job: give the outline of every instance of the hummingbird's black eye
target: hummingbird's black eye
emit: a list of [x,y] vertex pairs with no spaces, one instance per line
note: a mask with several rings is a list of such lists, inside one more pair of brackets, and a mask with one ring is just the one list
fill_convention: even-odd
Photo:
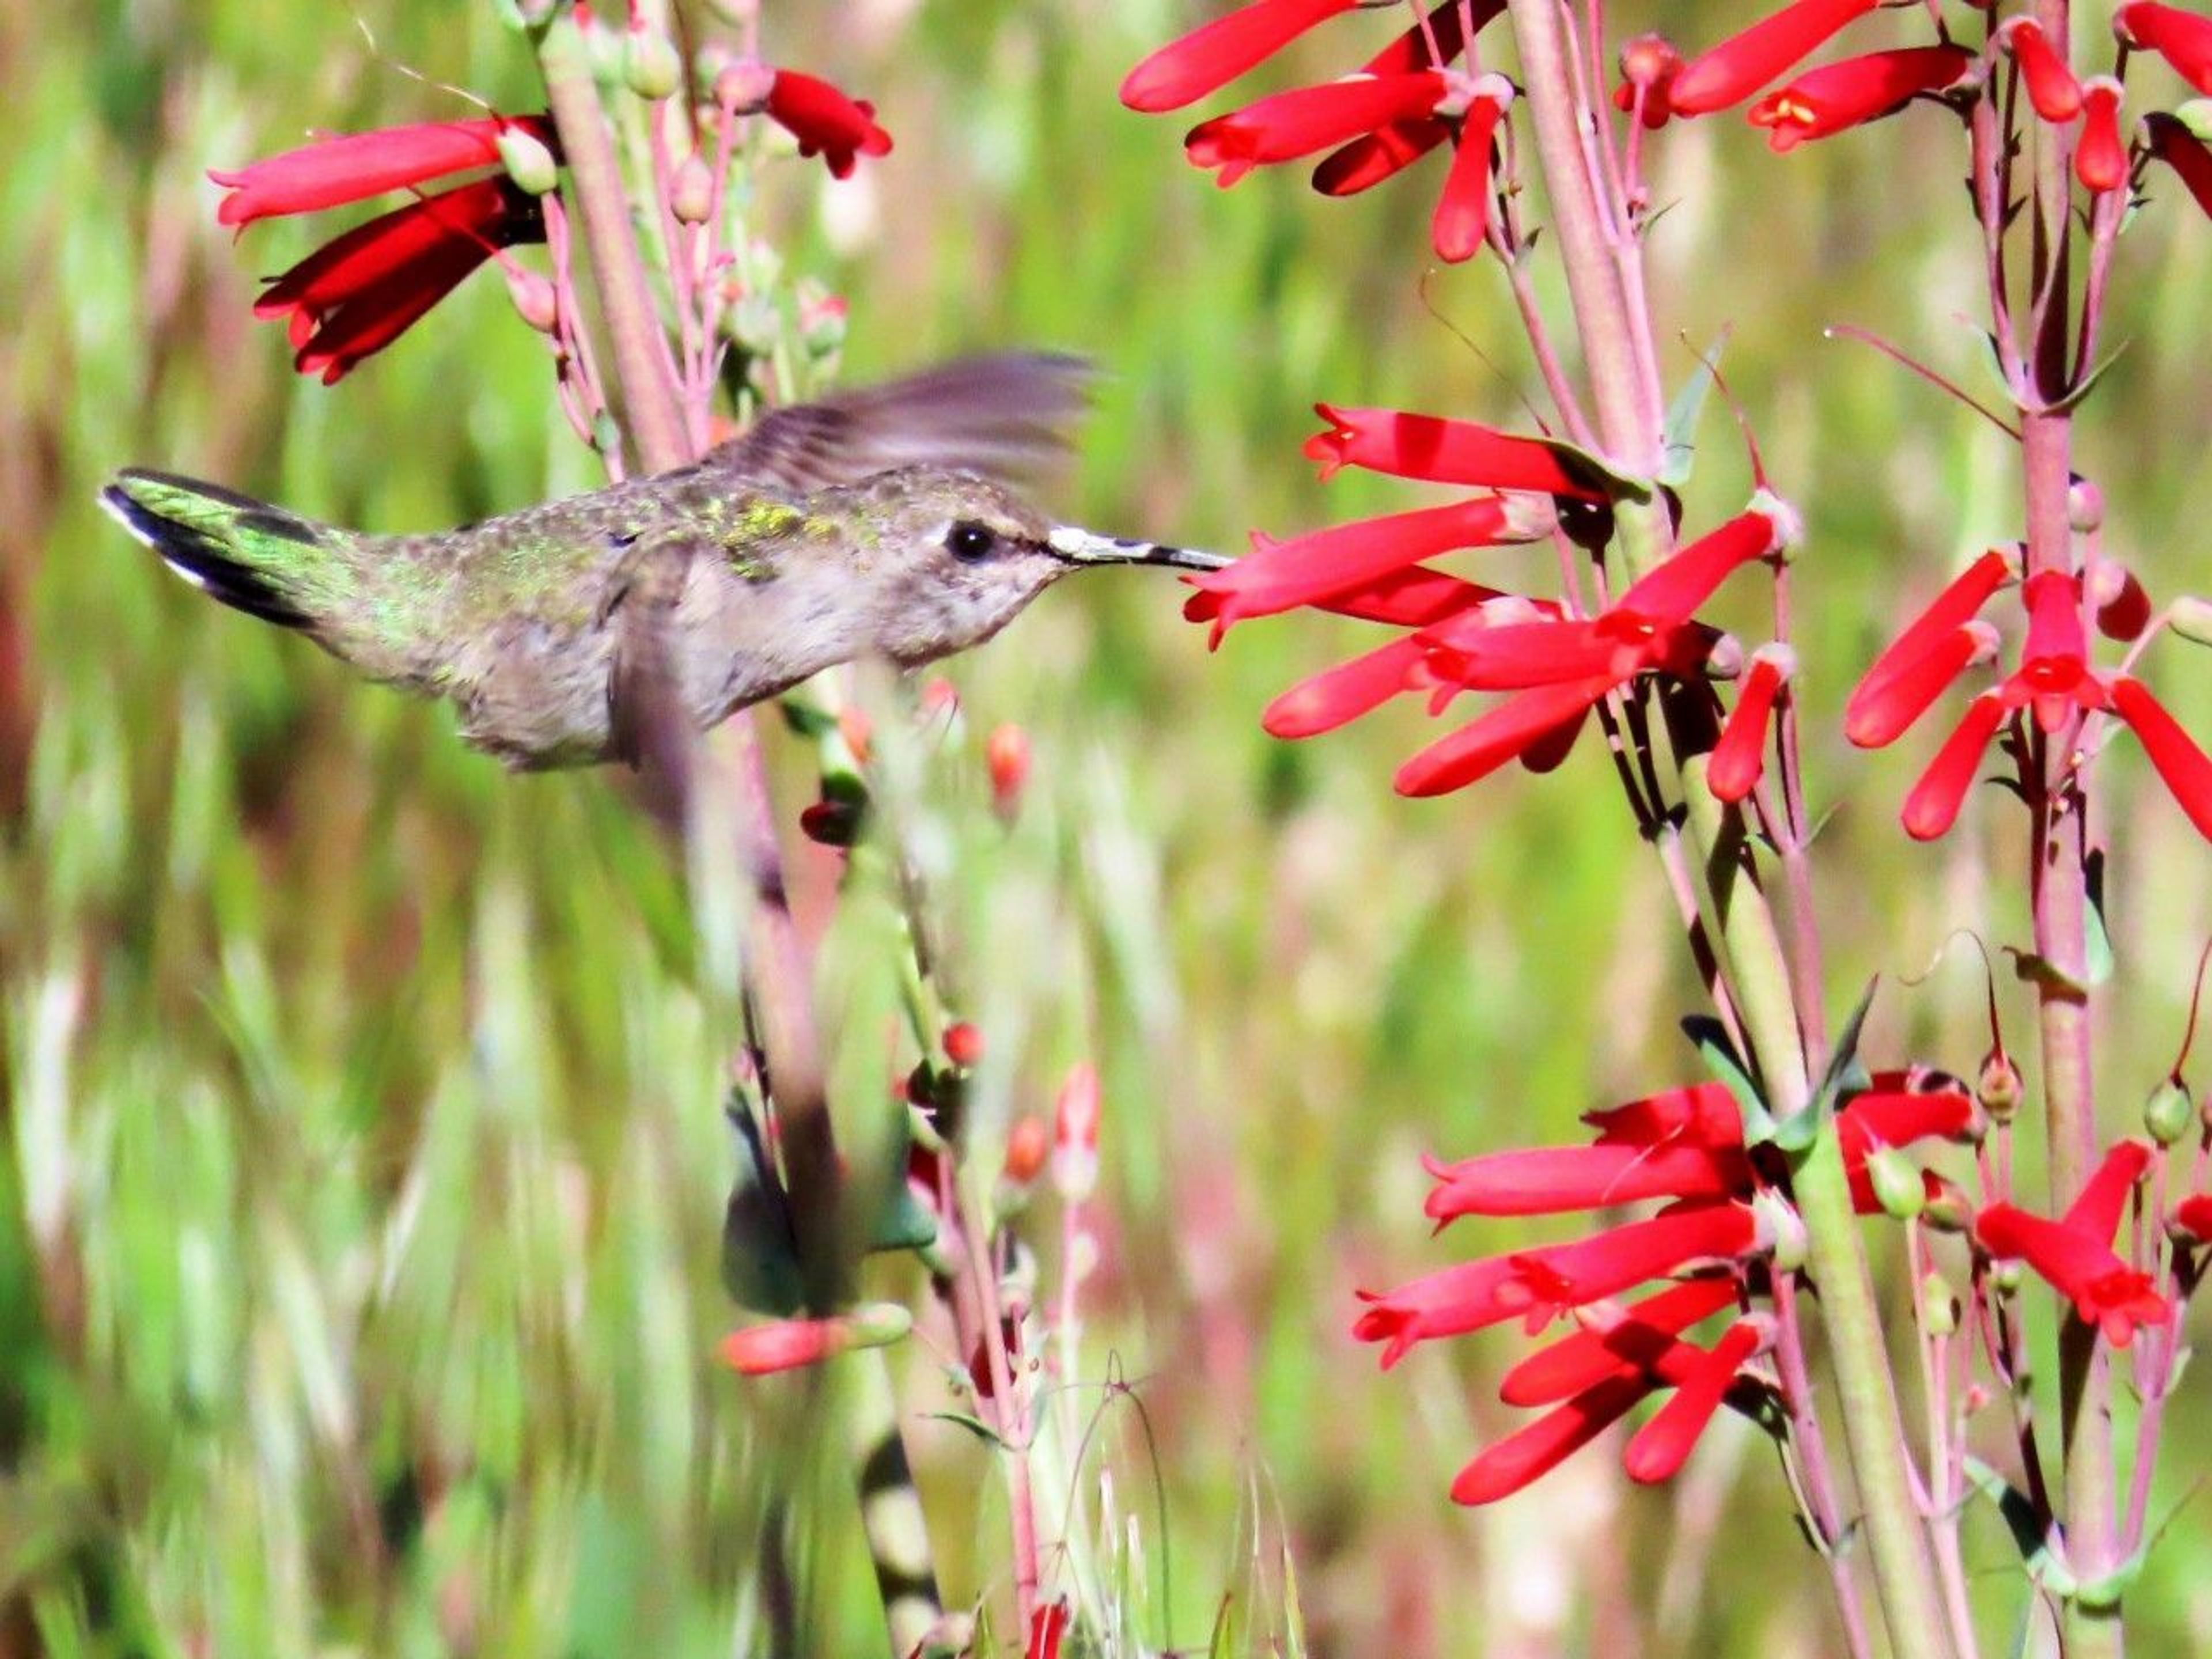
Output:
[[989,526],[970,520],[960,520],[951,525],[946,534],[944,545],[953,556],[964,562],[977,562],[989,556],[998,544],[998,536]]

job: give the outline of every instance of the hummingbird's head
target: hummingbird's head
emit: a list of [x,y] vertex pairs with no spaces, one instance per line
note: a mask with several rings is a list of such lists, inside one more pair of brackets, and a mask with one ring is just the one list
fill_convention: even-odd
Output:
[[1116,540],[1053,521],[1000,483],[969,472],[910,467],[881,475],[850,489],[856,517],[868,527],[856,551],[856,578],[867,585],[874,650],[905,667],[927,662],[988,641],[1048,586],[1073,571],[1110,565],[1150,564],[1193,570],[1218,569],[1226,562],[1215,556],[1140,541]]

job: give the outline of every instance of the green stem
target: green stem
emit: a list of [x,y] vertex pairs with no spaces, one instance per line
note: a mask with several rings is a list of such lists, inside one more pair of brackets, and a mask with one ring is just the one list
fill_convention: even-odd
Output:
[[[1845,1437],[1863,1508],[1876,1582],[1894,1652],[1903,1659],[1942,1659],[1950,1650],[1922,1518],[1912,1498],[1902,1421],[1872,1281],[1832,1127],[1823,1130],[1797,1179],[1796,1190],[1835,1363]],[[1655,469],[1661,434],[1647,412],[1659,404],[1639,379],[1636,343],[1608,225],[1588,167],[1558,9],[1552,0],[1508,0],[1531,117],[1595,408],[1596,424],[1614,464],[1646,477]],[[1809,1090],[1807,1063],[1778,931],[1731,811],[1724,811],[1705,787],[1703,755],[1686,752],[1671,732],[1690,810],[1688,825],[1717,912],[1719,939],[1759,1073],[1778,1114],[1803,1109]],[[1622,547],[1632,574],[1643,574],[1667,555],[1673,542],[1664,509],[1655,501],[1618,508]]]

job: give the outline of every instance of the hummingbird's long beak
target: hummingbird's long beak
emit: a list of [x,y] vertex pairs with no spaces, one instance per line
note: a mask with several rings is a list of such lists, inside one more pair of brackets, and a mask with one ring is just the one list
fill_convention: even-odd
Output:
[[1046,544],[1051,553],[1073,565],[1152,564],[1194,571],[1212,571],[1224,568],[1231,562],[1219,555],[1141,540],[1109,538],[1075,526],[1060,526],[1050,533]]

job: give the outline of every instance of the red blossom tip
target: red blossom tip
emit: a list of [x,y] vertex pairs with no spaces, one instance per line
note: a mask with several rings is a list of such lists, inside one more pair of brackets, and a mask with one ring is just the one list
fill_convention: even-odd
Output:
[[218,223],[241,228],[259,219],[344,204],[474,168],[501,164],[499,139],[512,128],[549,147],[556,143],[551,122],[544,115],[412,124],[323,139],[234,169],[211,169],[207,176],[228,191],[217,210]]
[[1900,817],[1904,829],[1911,838],[1923,841],[1939,838],[1951,829],[1986,749],[2008,710],[2002,698],[1993,691],[1976,697],[1906,798]]
[[1303,451],[1324,480],[1347,465],[1405,477],[1506,490],[1526,490],[1589,501],[1604,500],[1604,490],[1582,477],[1559,447],[1544,441],[1514,435],[1473,422],[1382,409],[1343,407],[1317,403],[1315,409],[1328,428],[1307,441]]
[[1782,688],[1796,670],[1796,654],[1786,645],[1770,643],[1753,653],[1751,667],[1708,762],[1707,785],[1716,798],[1725,803],[1741,802],[1756,786],[1762,773],[1766,736],[1773,707]]
[[1632,1437],[1623,1453],[1623,1468],[1631,1479],[1644,1485],[1666,1480],[1679,1470],[1723,1401],[1740,1367],[1757,1354],[1770,1335],[1763,1322],[1746,1318],[1733,1324],[1709,1353],[1690,1348],[1694,1358],[1686,1374],[1681,1376],[1673,1396]]
[[2033,109],[2040,118],[2055,125],[2069,123],[2081,112],[2082,99],[2081,85],[2033,18],[2021,15],[2007,21],[1997,31],[1997,39],[2018,64]]
[[2212,95],[2212,19],[2151,0],[2136,0],[2117,9],[2113,20],[2114,33],[2124,42],[2154,51],[2201,94]]
[[1875,9],[1878,0],[1798,0],[1700,55],[1677,75],[1668,94],[1674,112],[1686,115],[1705,114],[1738,104],[1818,48],[1850,23]]
[[2075,172],[2084,189],[2095,195],[2114,191],[2125,183],[2129,170],[2128,148],[2121,131],[2118,117],[2123,94],[2122,83],[2110,76],[2100,76],[2086,83],[2082,92],[2082,125],[2075,151]]
[[2132,678],[2121,677],[2111,686],[2112,708],[2133,730],[2158,774],[2200,835],[2212,841],[2212,760],[2162,706],[2146,685]]
[[1978,62],[1972,52],[1955,46],[1936,46],[1887,51],[1848,59],[1809,71],[1750,107],[1746,117],[1751,125],[1766,129],[1771,149],[1784,154],[1802,142],[1826,137],[1895,113],[1917,97],[1948,89],[1966,77]]
[[1358,4],[1358,0],[1255,0],[1154,51],[1131,70],[1121,85],[1119,97],[1125,106],[1139,112],[1159,113],[1186,106],[1248,72],[1313,27]]
[[890,153],[894,144],[890,134],[875,122],[873,104],[854,100],[826,81],[788,69],[777,69],[764,104],[767,114],[796,139],[801,156],[821,155],[833,177],[842,179],[852,174],[859,155],[878,157]]

